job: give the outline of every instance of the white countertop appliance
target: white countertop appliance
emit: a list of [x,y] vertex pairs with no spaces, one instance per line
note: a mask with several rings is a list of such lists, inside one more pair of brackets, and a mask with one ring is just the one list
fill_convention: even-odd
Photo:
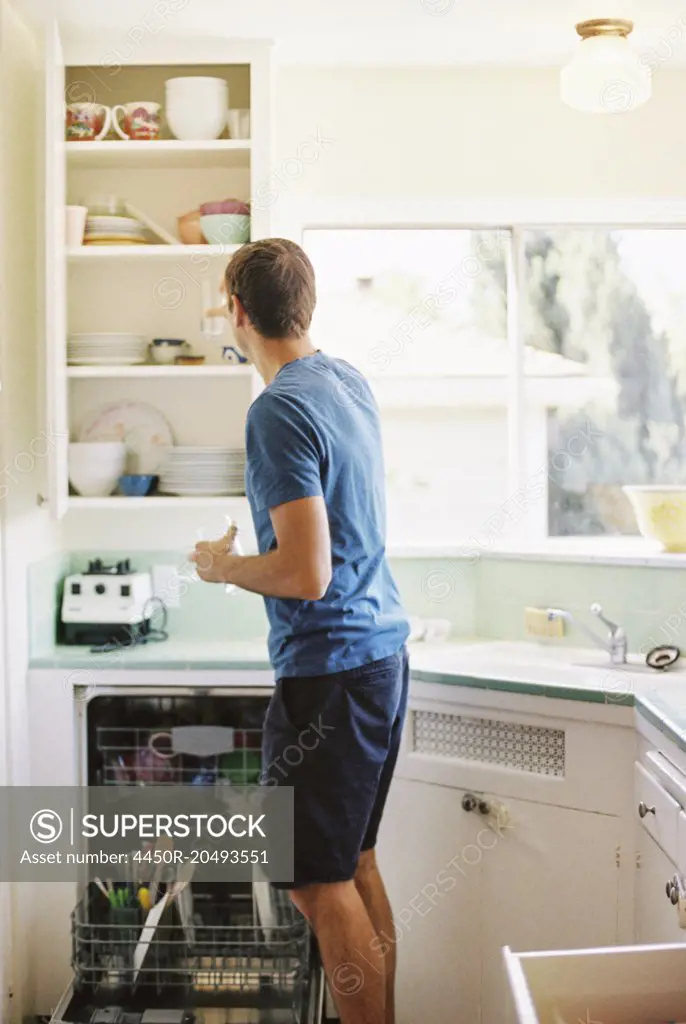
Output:
[[67,576],[64,581],[60,620],[60,642],[77,645],[131,644],[150,632],[150,622],[154,606],[151,602],[154,593],[151,572],[132,570],[128,558],[107,566],[101,559],[90,560],[87,571]]

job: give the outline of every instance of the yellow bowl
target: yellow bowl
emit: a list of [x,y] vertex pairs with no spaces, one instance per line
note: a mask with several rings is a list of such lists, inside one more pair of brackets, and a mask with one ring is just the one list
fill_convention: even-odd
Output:
[[660,543],[666,552],[686,552],[686,487],[678,486],[626,486],[622,488],[631,501],[642,536]]

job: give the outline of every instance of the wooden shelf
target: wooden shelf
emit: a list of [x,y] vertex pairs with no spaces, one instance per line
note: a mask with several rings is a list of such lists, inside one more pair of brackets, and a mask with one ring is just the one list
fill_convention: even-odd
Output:
[[180,496],[165,496],[137,497],[111,496],[107,497],[90,497],[68,496],[68,508],[73,509],[139,510],[143,508],[156,509],[209,508],[221,508],[227,511],[247,512],[248,508],[247,497],[240,496],[181,497]]
[[229,259],[241,246],[239,245],[176,245],[154,244],[150,245],[116,245],[110,246],[86,245],[66,248],[67,259],[71,262],[90,262],[96,260],[163,260],[192,258],[197,256]]
[[150,168],[184,168],[249,167],[251,154],[251,140],[210,140],[194,141],[172,140],[140,141],[110,140],[97,142],[66,142],[65,147],[68,163],[76,169],[129,168],[141,169]]
[[81,379],[122,378],[166,378],[189,377],[205,378],[218,377],[251,377],[255,371],[251,365],[220,364],[216,365],[182,366],[172,365],[92,366],[67,366],[67,377]]

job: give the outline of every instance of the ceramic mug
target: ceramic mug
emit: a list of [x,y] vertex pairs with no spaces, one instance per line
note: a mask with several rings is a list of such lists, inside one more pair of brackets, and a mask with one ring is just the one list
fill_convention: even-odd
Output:
[[[160,103],[138,101],[125,104],[119,104],[112,108],[112,120],[114,129],[123,140],[153,140],[159,138],[160,130]],[[118,114],[121,110],[123,117],[123,129],[119,122]]]
[[106,136],[111,126],[112,112],[107,106],[93,102],[69,104],[66,109],[66,136],[68,141],[100,141]]

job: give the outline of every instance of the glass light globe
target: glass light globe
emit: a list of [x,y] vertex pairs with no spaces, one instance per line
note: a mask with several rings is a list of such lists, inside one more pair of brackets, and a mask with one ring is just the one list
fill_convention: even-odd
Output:
[[651,76],[649,70],[640,63],[638,56],[625,36],[600,34],[583,39],[576,54],[560,72],[560,94],[564,104],[579,111],[593,113],[624,113],[635,109],[645,103],[651,96]]

